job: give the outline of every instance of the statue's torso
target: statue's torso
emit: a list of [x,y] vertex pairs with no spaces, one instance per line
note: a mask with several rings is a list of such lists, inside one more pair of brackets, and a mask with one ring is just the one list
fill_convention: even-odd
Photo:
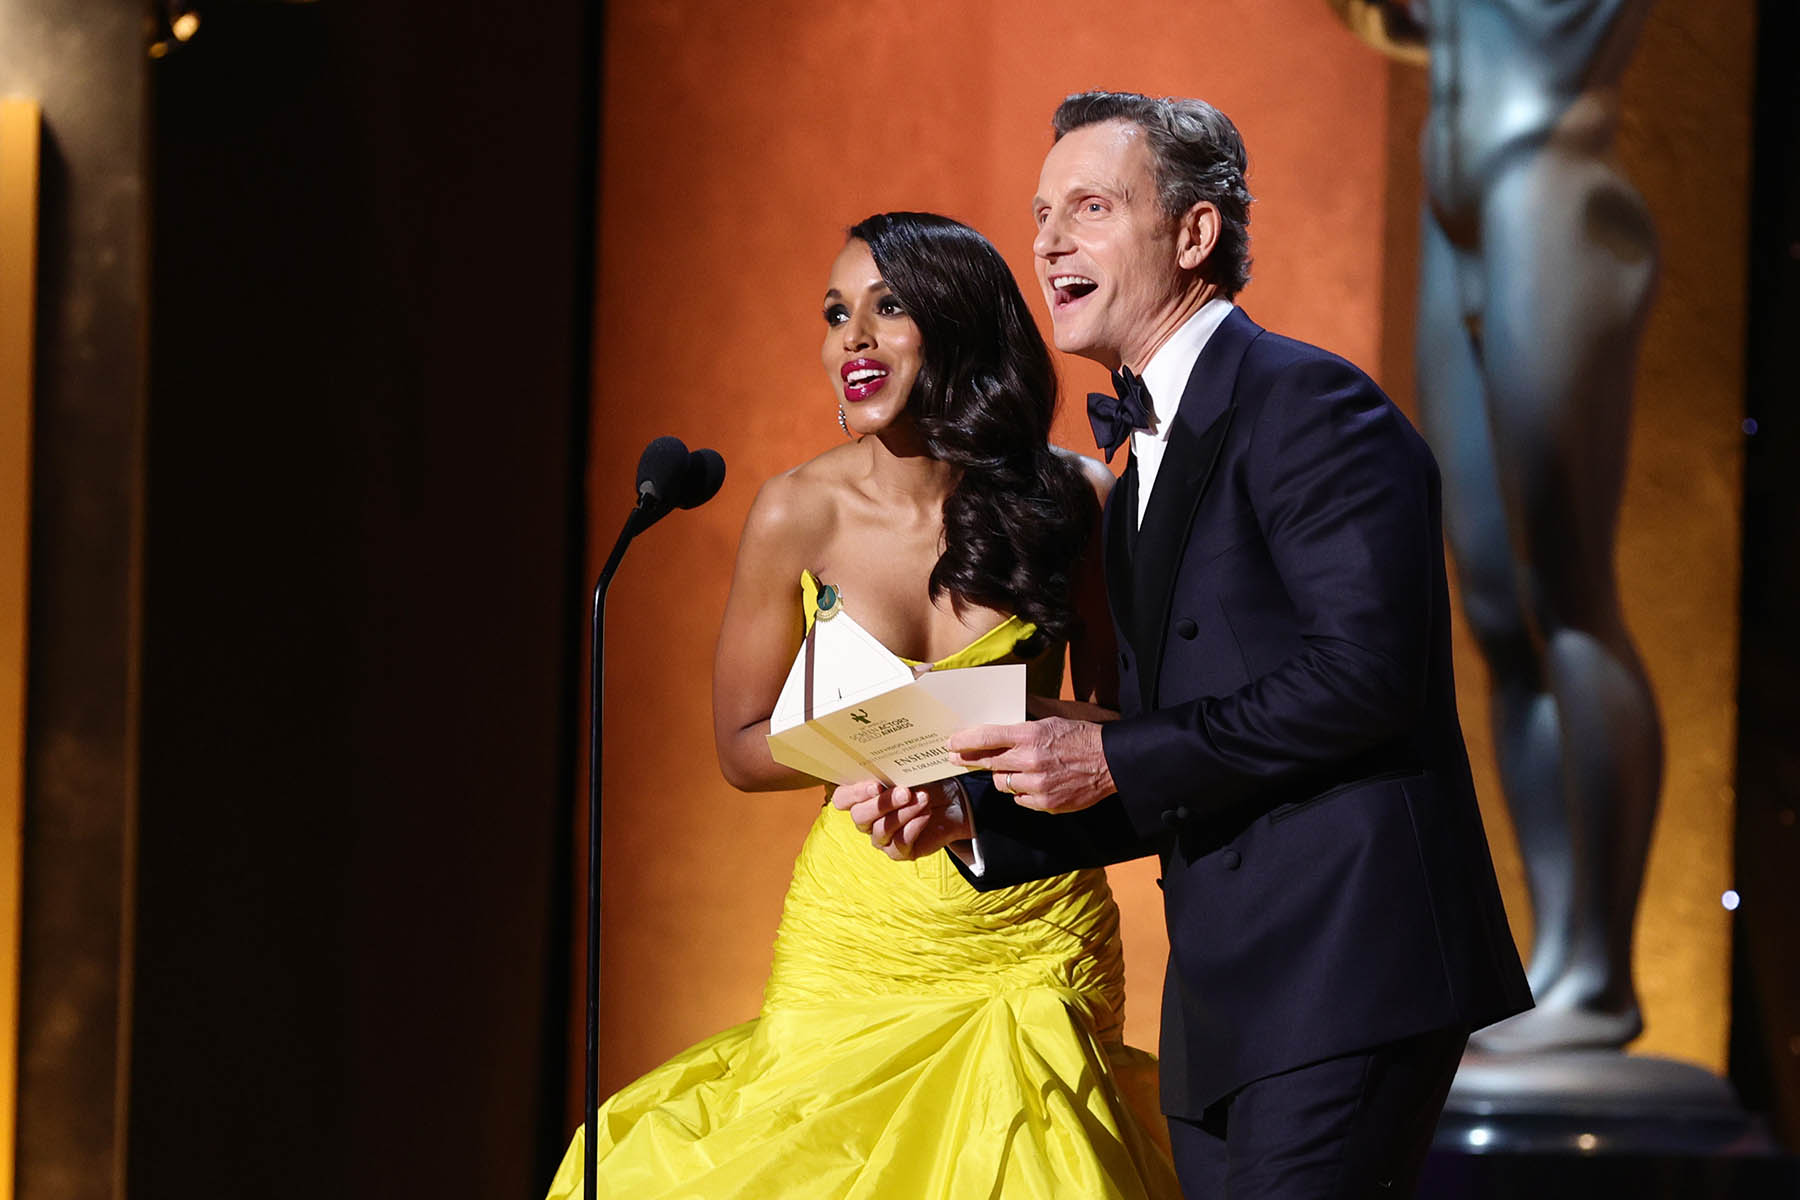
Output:
[[1616,120],[1612,94],[1649,0],[1427,0],[1431,104],[1424,135],[1423,162],[1428,200],[1454,242],[1472,235],[1481,199],[1497,175],[1522,154],[1534,153],[1554,137],[1598,140],[1603,151]]

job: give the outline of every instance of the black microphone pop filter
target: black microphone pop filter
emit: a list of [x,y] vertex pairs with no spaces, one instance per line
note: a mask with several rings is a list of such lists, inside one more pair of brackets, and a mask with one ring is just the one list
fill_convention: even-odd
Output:
[[703,448],[690,453],[686,462],[677,504],[681,509],[691,509],[705,503],[717,494],[725,477],[726,467],[722,457],[715,449]]
[[667,511],[680,500],[690,456],[686,446],[680,439],[672,436],[660,436],[651,441],[638,460],[636,484],[640,507],[647,502],[659,510],[658,516]]

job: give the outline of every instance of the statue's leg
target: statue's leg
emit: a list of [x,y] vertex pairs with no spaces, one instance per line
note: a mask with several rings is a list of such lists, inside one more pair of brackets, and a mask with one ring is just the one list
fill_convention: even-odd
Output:
[[1484,288],[1479,260],[1459,254],[1427,208],[1423,218],[1417,372],[1421,425],[1443,471],[1445,528],[1455,564],[1461,607],[1487,663],[1491,696],[1490,718],[1502,791],[1513,817],[1536,923],[1528,974],[1535,993],[1551,989],[1569,960],[1569,931],[1573,925],[1570,832],[1560,784],[1561,737],[1556,705],[1546,683],[1540,651],[1523,598],[1527,594],[1522,565],[1515,563],[1495,461],[1476,331],[1464,316]]
[[1566,966],[1537,998],[1539,1008],[1485,1034],[1483,1048],[1514,1051],[1592,1045],[1622,1046],[1642,1029],[1630,967],[1632,931],[1661,779],[1661,740],[1651,687],[1622,620],[1614,568],[1615,533],[1626,462],[1636,353],[1656,271],[1654,235],[1641,200],[1603,157],[1554,145],[1516,161],[1496,176],[1484,202],[1482,221],[1484,276],[1482,356],[1498,477],[1518,558],[1529,565],[1528,598],[1562,735],[1562,791],[1570,825],[1571,892],[1568,916]]

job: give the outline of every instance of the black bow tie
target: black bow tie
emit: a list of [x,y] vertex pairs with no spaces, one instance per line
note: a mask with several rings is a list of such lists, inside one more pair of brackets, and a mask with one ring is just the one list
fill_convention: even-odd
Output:
[[1133,430],[1149,428],[1152,398],[1142,380],[1127,367],[1121,367],[1112,377],[1117,396],[1095,391],[1088,394],[1088,414],[1097,445],[1104,450],[1108,463]]

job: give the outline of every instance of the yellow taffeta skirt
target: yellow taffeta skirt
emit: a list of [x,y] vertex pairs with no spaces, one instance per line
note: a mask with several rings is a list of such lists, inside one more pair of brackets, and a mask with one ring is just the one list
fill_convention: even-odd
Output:
[[[919,863],[895,863],[870,845],[846,814],[826,806],[805,841],[786,900],[761,1015],[686,1050],[613,1096],[598,1113],[598,1194],[607,1198],[738,1200],[781,1198],[1178,1198],[1155,1101],[1155,1060],[1121,1042],[1123,977],[1117,910],[1102,871],[1086,871],[984,894],[969,887],[941,853]],[[585,1137],[578,1131],[549,1191],[550,1200],[581,1197]]]

